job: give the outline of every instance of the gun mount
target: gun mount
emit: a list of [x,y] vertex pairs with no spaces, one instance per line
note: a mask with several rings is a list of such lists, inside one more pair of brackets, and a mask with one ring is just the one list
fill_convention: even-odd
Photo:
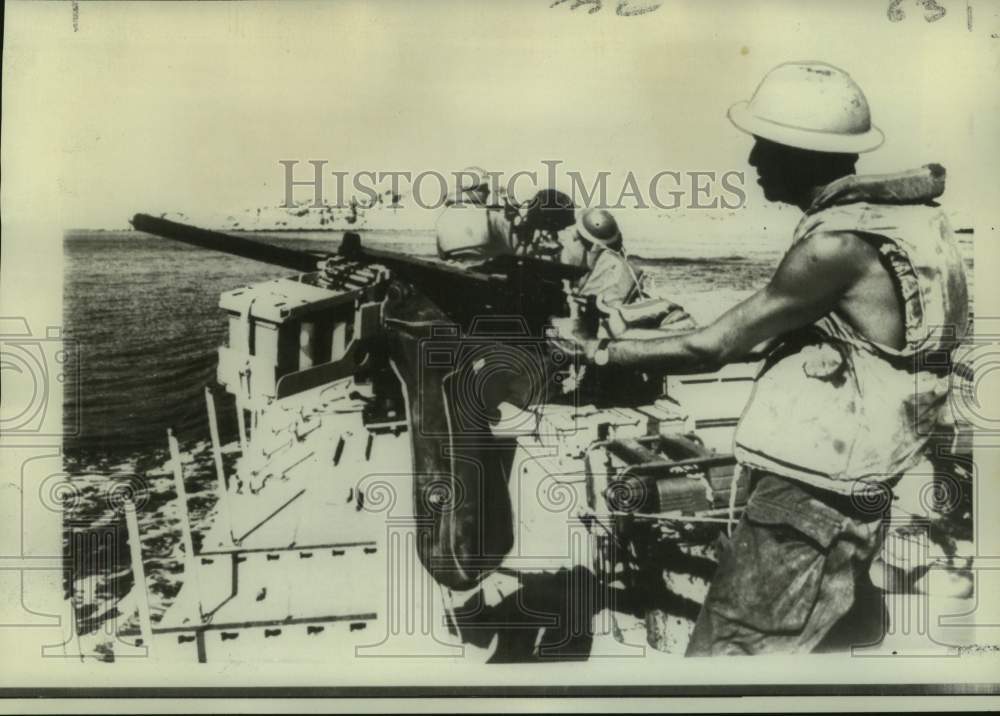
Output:
[[[358,234],[347,232],[335,252],[297,250],[139,214],[131,221],[136,230],[280,267],[294,274],[227,291],[219,298],[229,323],[229,341],[219,349],[218,379],[235,398],[240,441],[234,474],[226,475],[212,394],[207,399],[220,505],[198,555],[184,547],[190,585],[157,625],[143,627],[143,640],[156,639],[156,650],[205,660],[252,654],[259,636],[274,650],[285,633],[301,630],[317,644],[317,658],[327,658],[329,648],[369,644],[368,626],[397,628],[379,608],[395,588],[393,573],[376,563],[392,544],[385,530],[403,530],[423,569],[410,572],[447,588],[440,605],[450,617],[449,636],[466,645],[497,628],[489,614],[464,607],[460,596],[486,580],[503,596],[498,609],[521,599],[522,592],[503,585],[504,574],[533,575],[523,589],[547,595],[569,587],[558,582],[570,563],[597,578],[603,599],[619,600],[619,592],[656,597],[621,599],[614,618],[643,632],[657,648],[676,649],[686,627],[658,612],[664,597],[663,570],[691,570],[690,600],[700,600],[711,538],[730,525],[746,499],[746,485],[727,453],[732,431],[753,378],[749,374],[659,377],[644,382],[589,365],[584,383],[603,384],[604,404],[589,389],[551,390],[553,359],[541,331],[550,317],[569,313],[564,284],[579,277],[584,269],[519,255],[506,255],[468,266],[366,247]],[[183,504],[184,473],[176,438],[169,437],[177,492]],[[593,544],[584,560],[566,541],[582,527]],[[523,639],[503,632],[497,650],[513,649]],[[523,409],[508,416],[495,411],[501,403]],[[290,639],[285,647],[298,656],[302,642]],[[309,582],[310,590],[289,591],[289,586]],[[593,306],[586,304],[581,315],[592,320]]]

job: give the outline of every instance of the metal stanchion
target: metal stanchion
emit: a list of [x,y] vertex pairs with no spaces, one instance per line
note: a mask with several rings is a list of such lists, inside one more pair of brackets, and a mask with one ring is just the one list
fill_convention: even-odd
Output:
[[199,617],[204,618],[204,611],[202,605],[198,566],[195,557],[192,534],[188,510],[188,503],[178,442],[172,431],[168,429],[168,441],[172,461],[175,486],[180,508],[180,517],[182,542],[185,552],[185,574],[194,580],[194,586],[196,590]]
[[142,557],[141,542],[135,505],[130,499],[124,503],[124,509],[129,540],[131,560],[137,598],[140,631],[144,645],[150,654],[152,654],[152,627],[146,579]]
[[230,540],[235,543],[235,537],[233,532],[229,505],[228,488],[222,458],[218,424],[213,393],[210,388],[206,386],[205,393],[213,455],[217,478],[218,514],[228,529]]

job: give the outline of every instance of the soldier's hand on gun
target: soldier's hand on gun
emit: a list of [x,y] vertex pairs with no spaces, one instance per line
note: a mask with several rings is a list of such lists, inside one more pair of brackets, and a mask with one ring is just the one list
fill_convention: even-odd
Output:
[[667,314],[661,321],[658,327],[662,330],[669,331],[687,332],[695,329],[697,325],[695,321],[681,305],[673,304]]
[[546,336],[553,351],[558,352],[569,358],[579,358],[588,362],[592,360],[598,341],[597,337],[588,334],[584,329],[580,319],[573,317],[557,317],[550,320],[550,326],[546,331]]

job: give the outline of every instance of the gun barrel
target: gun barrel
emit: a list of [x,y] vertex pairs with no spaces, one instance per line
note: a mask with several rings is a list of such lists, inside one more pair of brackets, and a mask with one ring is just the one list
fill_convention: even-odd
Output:
[[140,213],[135,215],[131,221],[132,226],[137,230],[189,244],[298,271],[304,272],[316,270],[318,257],[313,253],[268,244],[219,232],[203,229]]
[[[358,234],[346,231],[337,253],[346,259],[360,263],[377,263],[390,269],[395,276],[415,286],[437,305],[457,316],[471,318],[485,314],[513,314],[536,318],[539,325],[551,315],[565,315],[566,307],[563,281],[577,279],[586,270],[539,259],[512,255],[496,257],[476,266],[460,266],[386,250],[364,247]],[[314,253],[279,246],[137,213],[130,222],[135,229],[158,236],[304,273],[318,270],[323,257]]]

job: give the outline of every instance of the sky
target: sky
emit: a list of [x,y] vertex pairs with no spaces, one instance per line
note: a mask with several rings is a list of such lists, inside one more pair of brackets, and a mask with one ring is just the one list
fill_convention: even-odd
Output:
[[[498,171],[542,170],[541,160],[554,158],[590,177],[601,170],[649,177],[658,170],[745,170],[751,140],[727,122],[727,107],[750,96],[765,72],[785,60],[817,59],[842,67],[863,87],[888,142],[861,162],[860,171],[894,171],[937,160],[951,172],[947,199],[953,211],[966,211],[983,168],[975,137],[995,129],[996,119],[976,112],[982,96],[982,31],[968,32],[964,3],[947,3],[947,16],[929,24],[916,3],[904,4],[905,19],[890,23],[884,2],[668,2],[644,16],[618,17],[610,0],[596,13],[546,0],[471,2],[374,2],[80,3],[75,32],[71,3],[10,3],[4,51],[4,198],[16,202],[18,193],[44,191],[57,197],[51,209],[65,227],[120,228],[137,211],[229,212],[283,201],[283,159],[322,159],[342,171],[454,171],[473,163]],[[749,204],[763,204],[750,174]]]

